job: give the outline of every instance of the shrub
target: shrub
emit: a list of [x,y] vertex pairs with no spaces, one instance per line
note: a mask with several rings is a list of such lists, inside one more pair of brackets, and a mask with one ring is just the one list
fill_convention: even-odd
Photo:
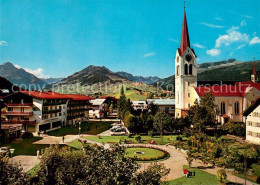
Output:
[[139,135],[135,135],[134,139],[138,142],[140,143],[141,141],[141,136]]
[[181,136],[177,136],[176,139],[178,141],[182,141],[183,140]]
[[148,131],[148,136],[153,137],[154,136],[154,132],[152,131]]
[[259,185],[260,183],[260,177],[259,175],[256,181]]
[[24,132],[21,137],[24,138],[32,138],[33,136],[34,135],[30,132]]
[[218,170],[217,175],[217,179],[221,184],[225,184],[225,183],[227,179],[227,175],[225,171],[226,170],[220,169],[222,170]]

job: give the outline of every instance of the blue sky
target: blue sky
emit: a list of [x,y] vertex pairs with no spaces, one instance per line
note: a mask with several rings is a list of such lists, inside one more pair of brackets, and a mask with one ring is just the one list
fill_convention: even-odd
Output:
[[[174,74],[174,61],[176,50],[179,46],[183,14],[183,0],[0,0],[0,64],[9,61],[41,77],[65,77],[90,65],[106,66],[113,71],[125,71],[137,75],[167,77]],[[198,57],[198,63],[224,60],[230,58],[235,58],[240,61],[247,61],[253,58],[260,59],[260,0],[186,0],[186,10],[191,43]]]

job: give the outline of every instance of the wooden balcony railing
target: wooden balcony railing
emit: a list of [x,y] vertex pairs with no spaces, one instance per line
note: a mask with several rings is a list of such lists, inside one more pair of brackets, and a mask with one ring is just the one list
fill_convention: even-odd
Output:
[[5,103],[6,106],[11,107],[29,107],[33,105],[33,103]]
[[2,113],[2,115],[10,115],[25,116],[32,116],[33,114],[32,110],[31,112],[20,112],[8,111],[4,111],[0,113]]
[[9,124],[20,124],[35,125],[36,124],[36,120],[32,121],[26,120],[2,120],[2,123]]

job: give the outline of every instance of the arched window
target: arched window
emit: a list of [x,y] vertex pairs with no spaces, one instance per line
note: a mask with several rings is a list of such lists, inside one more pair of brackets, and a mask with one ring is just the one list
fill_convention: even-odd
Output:
[[221,102],[221,115],[226,114],[225,109],[225,102]]
[[183,74],[188,75],[188,64],[185,64],[185,73]]
[[180,72],[179,68],[179,64],[177,67],[177,76],[179,76],[179,70]]
[[189,66],[189,75],[192,75],[192,67],[193,67],[191,63]]
[[239,102],[235,102],[234,105],[234,109],[235,115],[238,115],[239,113]]

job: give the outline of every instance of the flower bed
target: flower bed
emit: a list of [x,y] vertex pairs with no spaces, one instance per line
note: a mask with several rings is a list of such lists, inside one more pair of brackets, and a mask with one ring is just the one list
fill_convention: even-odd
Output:
[[[151,146],[135,145],[131,145],[127,147],[126,152],[131,152],[131,155],[128,156],[128,153],[126,156],[129,158],[134,159],[138,161],[156,161],[168,158],[170,155],[167,151],[157,147]],[[144,154],[136,155],[138,154],[132,154],[132,152],[136,152],[137,151],[144,151]],[[137,150],[132,150],[132,149],[136,149]]]

